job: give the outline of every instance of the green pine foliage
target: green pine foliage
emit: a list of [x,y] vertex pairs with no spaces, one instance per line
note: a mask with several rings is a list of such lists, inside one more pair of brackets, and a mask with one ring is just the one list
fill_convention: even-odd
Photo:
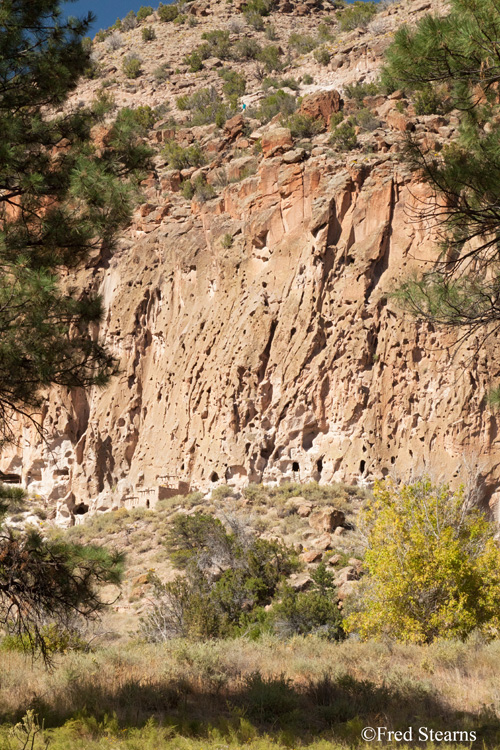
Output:
[[500,322],[500,270],[498,266],[500,211],[498,200],[500,189],[500,114],[496,87],[500,72],[500,8],[497,0],[452,0],[448,14],[442,17],[427,15],[414,27],[403,27],[397,31],[394,41],[388,50],[382,81],[387,89],[402,88],[413,98],[416,110],[424,114],[457,110],[461,119],[458,135],[452,144],[437,152],[425,150],[414,140],[409,140],[407,154],[410,163],[428,181],[438,200],[430,200],[422,209],[422,215],[442,226],[446,234],[435,269],[423,278],[409,280],[400,291],[399,297],[411,311],[420,317],[461,329],[461,335],[485,333]]

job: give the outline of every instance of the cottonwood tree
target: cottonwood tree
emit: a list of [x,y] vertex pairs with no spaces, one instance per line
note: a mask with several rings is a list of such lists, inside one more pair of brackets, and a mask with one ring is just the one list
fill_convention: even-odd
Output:
[[[110,252],[119,229],[129,220],[136,182],[151,153],[124,121],[106,129],[106,137],[98,150],[91,138],[91,129],[100,121],[107,107],[103,97],[97,104],[73,110],[66,101],[90,63],[89,45],[82,42],[93,19],[90,13],[84,20],[63,19],[59,0],[0,0],[0,434],[9,438],[9,420],[16,414],[31,415],[44,401],[44,389],[54,384],[70,388],[104,385],[116,369],[115,359],[88,329],[101,321],[102,309],[100,298],[75,291],[59,282],[63,271],[67,278],[91,253]],[[47,653],[42,626],[48,616],[61,625],[76,612],[87,618],[97,615],[102,606],[97,589],[99,583],[119,583],[122,557],[100,549],[44,540],[37,531],[18,535],[0,523],[0,625],[20,635],[27,635],[32,647]]]

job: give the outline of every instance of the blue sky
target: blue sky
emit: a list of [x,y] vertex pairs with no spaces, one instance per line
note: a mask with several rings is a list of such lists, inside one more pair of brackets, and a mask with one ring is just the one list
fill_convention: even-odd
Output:
[[[78,17],[82,17],[90,10],[97,16],[97,20],[94,25],[93,30],[95,33],[101,28],[107,28],[115,22],[117,17],[124,18],[130,10],[137,11],[143,5],[151,5],[154,9],[158,6],[159,0],[79,0],[72,2],[63,3],[63,8],[67,15],[73,15]],[[163,4],[170,4],[171,0],[163,0]]]

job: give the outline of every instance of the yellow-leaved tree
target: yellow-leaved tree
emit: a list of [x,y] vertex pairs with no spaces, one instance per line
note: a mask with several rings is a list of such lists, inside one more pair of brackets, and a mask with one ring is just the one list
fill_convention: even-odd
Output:
[[475,628],[492,637],[500,633],[500,551],[494,539],[495,526],[480,509],[471,506],[463,487],[452,493],[447,485],[435,486],[427,478],[412,484],[400,486],[388,481],[375,484],[373,499],[363,513],[368,543],[365,559],[367,573],[361,609],[347,616],[344,625],[347,631],[356,632],[363,638],[385,634],[398,640],[417,643],[427,643],[438,637],[452,637],[465,639]]

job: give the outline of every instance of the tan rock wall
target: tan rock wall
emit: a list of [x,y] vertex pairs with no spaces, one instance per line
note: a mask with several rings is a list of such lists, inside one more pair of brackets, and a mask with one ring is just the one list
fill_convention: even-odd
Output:
[[[395,169],[391,160],[337,170],[325,156],[286,165],[281,157],[263,159],[256,175],[226,187],[222,197],[194,208],[194,215],[173,211],[148,235],[133,230],[110,261],[99,260],[82,274],[80,283],[102,291],[108,312],[101,333],[121,361],[121,371],[107,389],[89,394],[53,395],[43,421],[47,434],[46,444],[26,425],[19,446],[5,450],[0,469],[21,471],[32,490],[70,503],[90,501],[91,509],[119,506],[155,487],[207,488],[217,479],[238,483],[292,479],[367,481],[393,473],[406,477],[425,469],[437,479],[455,479],[476,462],[486,482],[485,498],[494,491],[499,474],[500,449],[496,419],[484,402],[489,377],[498,373],[498,359],[494,360],[495,339],[478,356],[471,347],[451,354],[452,340],[404,316],[387,295],[398,279],[432,256],[432,232],[409,220],[408,209],[423,193],[423,188]],[[230,232],[235,240],[229,249],[222,248],[220,237]]]

